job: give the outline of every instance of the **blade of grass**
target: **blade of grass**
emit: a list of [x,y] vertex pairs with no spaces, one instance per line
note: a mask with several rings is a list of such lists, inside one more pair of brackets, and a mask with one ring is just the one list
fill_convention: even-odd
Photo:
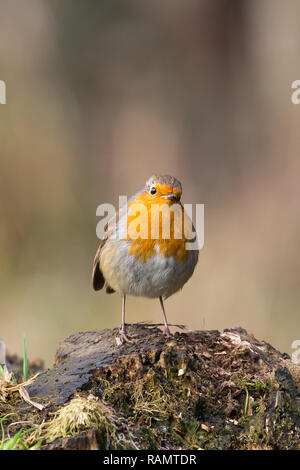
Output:
[[5,431],[4,428],[3,423],[7,418],[9,416],[15,414],[13,413],[9,413],[0,419],[1,435],[0,449],[1,451],[4,444],[5,435]]
[[18,444],[20,444],[22,446],[23,450],[29,450],[29,448],[27,447],[22,439],[19,439]]
[[13,372],[12,373],[12,379],[15,385],[17,385],[17,381]]
[[40,447],[42,443],[42,441],[38,441],[38,442],[28,449],[31,450],[38,450]]
[[21,437],[23,432],[21,428],[11,439],[10,439],[2,446],[2,450],[11,450],[17,445],[18,441]]
[[26,450],[29,450],[21,439],[24,435],[33,430],[35,429],[33,428],[31,428],[25,431],[24,432],[21,428],[13,437],[3,444],[1,450],[13,450],[16,446],[16,445],[20,443],[24,450],[24,445],[26,448]]
[[3,424],[3,420],[1,419],[0,423],[1,429],[1,436],[0,449],[1,451],[4,442],[5,436],[5,432]]

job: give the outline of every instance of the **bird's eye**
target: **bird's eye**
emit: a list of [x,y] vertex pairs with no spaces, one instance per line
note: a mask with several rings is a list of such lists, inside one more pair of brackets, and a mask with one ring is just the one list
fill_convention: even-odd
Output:
[[150,192],[150,194],[154,195],[154,193],[155,195],[157,191],[155,187],[151,187]]

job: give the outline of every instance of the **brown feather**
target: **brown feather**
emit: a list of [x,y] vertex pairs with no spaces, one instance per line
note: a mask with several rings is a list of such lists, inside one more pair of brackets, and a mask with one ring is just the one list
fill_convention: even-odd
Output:
[[106,293],[109,294],[111,294],[115,292],[116,291],[112,288],[111,287],[106,281],[105,283]]
[[94,261],[92,276],[93,286],[94,290],[100,290],[104,287],[105,280],[102,273],[100,269],[100,254],[101,250],[105,243],[106,239],[102,240],[99,246],[95,256]]

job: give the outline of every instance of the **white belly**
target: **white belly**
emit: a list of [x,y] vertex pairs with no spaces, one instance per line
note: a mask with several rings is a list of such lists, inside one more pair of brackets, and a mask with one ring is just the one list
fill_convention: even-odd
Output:
[[111,287],[118,292],[129,295],[153,298],[157,298],[161,296],[168,297],[183,287],[183,286],[192,275],[198,259],[198,250],[191,250],[183,261],[179,261],[172,257],[164,257],[159,254],[150,257],[148,261],[144,262],[138,261],[136,257],[127,253],[131,242],[112,240],[108,240],[104,246],[100,258],[100,268],[106,280]]

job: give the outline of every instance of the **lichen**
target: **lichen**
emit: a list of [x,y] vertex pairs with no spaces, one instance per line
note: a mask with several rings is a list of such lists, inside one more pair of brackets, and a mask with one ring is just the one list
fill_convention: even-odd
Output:
[[102,447],[107,449],[114,448],[123,448],[122,443],[127,442],[129,439],[124,438],[118,431],[112,411],[94,396],[82,397],[78,395],[70,401],[70,403],[58,410],[50,421],[43,423],[27,438],[27,443],[32,444],[38,441],[49,443],[59,438],[69,437],[90,429],[95,429],[99,431],[99,435],[101,435]]

